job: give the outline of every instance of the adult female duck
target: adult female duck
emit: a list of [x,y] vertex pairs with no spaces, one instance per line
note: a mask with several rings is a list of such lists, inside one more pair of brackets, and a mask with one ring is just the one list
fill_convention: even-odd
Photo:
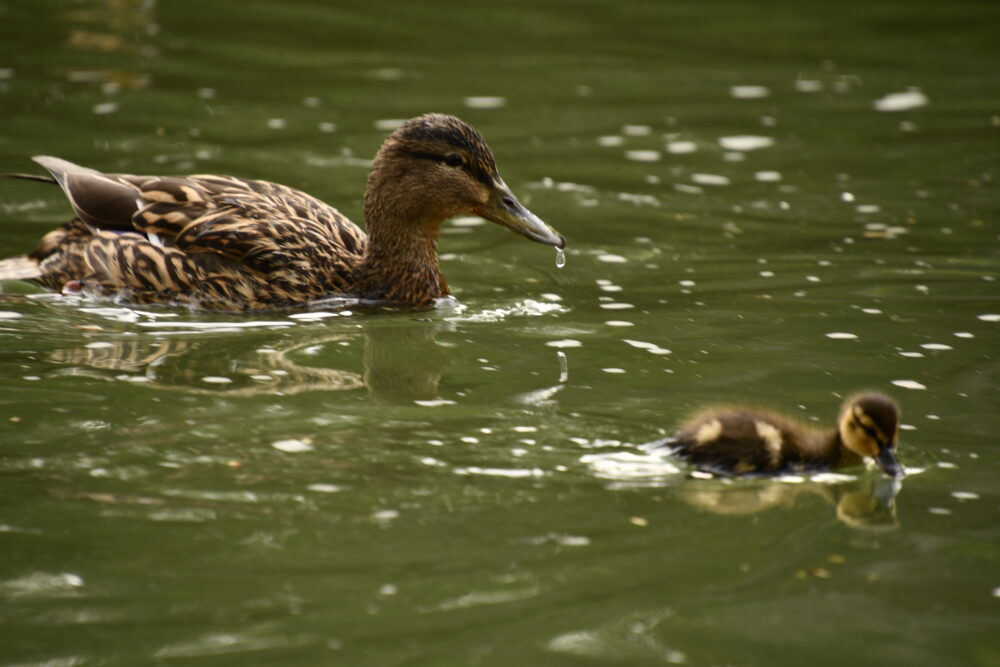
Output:
[[0,279],[27,279],[57,290],[69,288],[117,298],[125,303],[179,303],[206,310],[243,311],[289,307],[328,297],[342,296],[420,307],[450,293],[438,264],[437,243],[441,222],[456,215],[473,213],[533,240],[562,249],[565,239],[519,203],[499,175],[492,152],[476,129],[451,115],[431,114],[409,120],[386,139],[373,161],[364,197],[365,233],[334,208],[301,191],[275,183],[215,175],[157,176],[106,174],[53,157],[34,157],[52,176],[17,176],[59,184],[77,215],[71,222],[47,234],[31,254],[0,261]]

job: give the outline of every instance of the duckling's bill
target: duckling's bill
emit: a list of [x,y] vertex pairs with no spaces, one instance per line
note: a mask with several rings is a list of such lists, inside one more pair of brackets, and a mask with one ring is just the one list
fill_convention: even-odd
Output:
[[489,199],[485,205],[475,212],[483,218],[501,225],[533,241],[561,249],[565,247],[565,239],[556,231],[520,203],[507,186],[501,182],[494,187]]
[[904,477],[905,471],[903,467],[898,461],[893,450],[888,447],[882,447],[879,452],[874,458],[877,465],[884,473],[895,478]]

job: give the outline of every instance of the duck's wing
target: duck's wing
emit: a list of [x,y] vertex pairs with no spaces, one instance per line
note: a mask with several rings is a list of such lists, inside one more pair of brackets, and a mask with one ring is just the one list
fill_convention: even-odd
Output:
[[210,175],[169,177],[105,174],[57,158],[41,156],[35,158],[62,188],[80,221],[94,232],[92,242],[76,244],[93,276],[98,276],[104,289],[137,289],[148,282],[144,274],[153,272],[169,277],[167,291],[197,291],[199,284],[214,280],[223,285],[242,285],[234,299],[260,291],[251,301],[263,303],[300,302],[343,291],[349,284],[352,269],[362,258],[367,241],[365,234],[336,209],[299,190],[269,182]]
[[125,177],[137,188],[143,205],[131,216],[134,228],[150,237],[173,245],[188,254],[211,253],[263,273],[294,271],[308,273],[331,273],[346,278],[354,264],[363,256],[367,239],[365,234],[336,209],[301,191],[274,183],[210,175],[198,175],[187,177]]

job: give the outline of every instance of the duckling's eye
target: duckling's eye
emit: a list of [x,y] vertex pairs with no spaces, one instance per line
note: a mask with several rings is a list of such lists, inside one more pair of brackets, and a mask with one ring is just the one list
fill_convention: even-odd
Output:
[[452,167],[460,167],[465,163],[460,155],[452,153],[445,156],[444,159],[445,164]]

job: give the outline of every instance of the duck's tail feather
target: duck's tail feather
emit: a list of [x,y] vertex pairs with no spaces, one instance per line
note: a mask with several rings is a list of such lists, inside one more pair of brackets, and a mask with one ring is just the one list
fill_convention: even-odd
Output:
[[42,274],[39,263],[35,260],[23,255],[0,260],[0,280],[30,280],[40,278]]
[[42,182],[50,184],[55,184],[57,183],[56,179],[50,176],[34,174],[18,173],[8,173],[2,175],[5,177]]
[[[33,161],[45,168],[51,175],[52,181],[61,187],[78,217],[87,224],[100,229],[116,229],[126,231],[134,231],[132,216],[138,208],[139,194],[137,188],[113,177],[55,156],[33,156]],[[45,176],[35,180],[47,180]]]

